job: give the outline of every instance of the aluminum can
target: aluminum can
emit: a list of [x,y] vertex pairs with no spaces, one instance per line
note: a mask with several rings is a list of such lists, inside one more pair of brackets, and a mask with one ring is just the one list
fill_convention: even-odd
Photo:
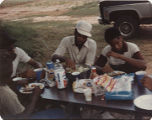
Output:
[[52,69],[54,69],[54,64],[51,60],[50,62],[47,62],[46,65],[49,70]]
[[54,63],[51,61],[50,61],[46,63],[46,66],[47,70],[46,68],[45,80],[47,84],[45,84],[50,86],[51,85],[52,87],[52,83],[55,82],[54,79]]
[[63,69],[57,69],[54,71],[56,83],[58,89],[62,89],[67,87],[67,78],[65,72],[65,70]]

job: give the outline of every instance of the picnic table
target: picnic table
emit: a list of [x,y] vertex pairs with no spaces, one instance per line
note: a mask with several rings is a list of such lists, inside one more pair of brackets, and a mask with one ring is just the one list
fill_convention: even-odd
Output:
[[[152,112],[150,111],[145,110],[141,110],[137,108],[136,107],[133,102],[133,100],[105,100],[107,99],[101,100],[101,96],[95,96],[93,95],[92,101],[89,102],[85,101],[84,95],[79,93],[74,93],[71,86],[68,86],[67,88],[60,90],[55,87],[49,88],[45,88],[43,94],[41,96],[42,99],[46,99],[50,101],[54,101],[66,103],[72,103],[80,106],[84,106],[91,107],[103,110],[114,111],[122,113],[122,112],[126,113],[134,114],[137,119],[143,115],[152,115]],[[149,89],[143,87],[139,87],[137,83],[136,82],[132,84],[133,89],[134,99],[142,95],[152,94],[152,92],[148,90]]]

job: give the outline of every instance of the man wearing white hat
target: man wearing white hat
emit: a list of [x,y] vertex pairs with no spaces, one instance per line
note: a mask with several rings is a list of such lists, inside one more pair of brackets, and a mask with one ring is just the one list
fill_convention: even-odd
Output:
[[[91,37],[92,35],[91,36],[92,25],[89,23],[85,21],[78,21],[75,28],[74,36],[70,36],[66,37],[63,38],[60,44],[54,53],[52,57],[52,59],[54,62],[57,58],[58,59],[62,62],[66,62],[66,65],[69,67],[74,68],[75,66],[75,64],[83,64],[88,65],[90,66],[94,64],[95,57],[96,53],[96,47],[97,49],[96,43],[95,41],[87,37]],[[67,51],[70,56],[70,58],[65,57],[64,55]]]

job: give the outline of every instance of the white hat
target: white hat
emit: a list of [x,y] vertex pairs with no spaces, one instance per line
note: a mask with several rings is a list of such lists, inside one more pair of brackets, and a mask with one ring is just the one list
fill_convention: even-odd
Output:
[[3,1],[5,0],[0,0],[0,5]]
[[78,21],[76,27],[76,28],[78,32],[79,33],[86,36],[91,37],[92,35],[91,36],[92,25],[89,23],[85,21]]

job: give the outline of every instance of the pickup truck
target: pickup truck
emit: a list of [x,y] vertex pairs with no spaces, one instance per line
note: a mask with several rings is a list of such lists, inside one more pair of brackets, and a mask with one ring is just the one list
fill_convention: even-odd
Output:
[[118,28],[122,36],[127,37],[125,38],[130,38],[134,36],[137,32],[140,24],[152,24],[152,0],[101,0],[99,3],[100,16],[98,20],[100,24],[109,24],[114,23],[114,27]]

